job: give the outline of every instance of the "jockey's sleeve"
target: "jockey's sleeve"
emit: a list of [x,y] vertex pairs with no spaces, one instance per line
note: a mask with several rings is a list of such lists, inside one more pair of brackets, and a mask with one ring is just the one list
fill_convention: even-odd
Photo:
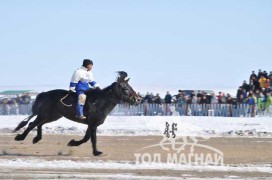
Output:
[[80,72],[76,71],[75,71],[71,79],[70,86],[70,90],[75,91],[75,86],[76,88],[77,84],[79,81],[81,77],[81,76]]
[[77,83],[74,83],[70,82],[70,88],[68,88],[72,91],[76,91],[75,90]]
[[96,83],[98,82],[93,81],[88,83],[93,87],[98,87],[100,86]]

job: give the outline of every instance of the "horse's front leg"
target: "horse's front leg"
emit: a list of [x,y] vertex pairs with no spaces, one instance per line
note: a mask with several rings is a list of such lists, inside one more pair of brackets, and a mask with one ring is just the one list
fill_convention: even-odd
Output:
[[93,126],[95,127],[91,127],[91,139],[93,150],[93,154],[94,156],[98,156],[102,154],[102,152],[98,151],[96,146],[97,140],[96,134],[97,126]]
[[78,141],[75,141],[74,139],[70,141],[67,145],[68,146],[78,146],[86,142],[90,139],[91,135],[91,130],[89,129],[91,129],[89,125],[86,131],[86,133],[84,137],[84,138]]

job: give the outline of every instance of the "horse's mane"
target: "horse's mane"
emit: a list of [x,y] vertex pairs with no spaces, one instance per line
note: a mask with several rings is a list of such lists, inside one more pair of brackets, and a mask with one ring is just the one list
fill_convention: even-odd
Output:
[[90,89],[84,93],[87,95],[87,99],[89,97],[94,100],[96,100],[98,97],[105,96],[107,93],[108,92],[113,89],[113,87],[119,80],[124,81],[125,79],[128,75],[125,71],[119,71],[117,72],[119,76],[117,80],[117,82],[115,82],[105,88],[101,90],[102,89]]
[[112,83],[112,84],[103,89],[90,89],[84,93],[88,96],[87,97],[95,98],[96,99],[97,97],[105,95],[108,91],[112,90],[114,83]]

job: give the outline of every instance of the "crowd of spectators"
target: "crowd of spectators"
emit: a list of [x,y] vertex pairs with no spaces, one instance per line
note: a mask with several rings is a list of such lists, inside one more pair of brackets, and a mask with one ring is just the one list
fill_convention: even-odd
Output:
[[27,93],[20,96],[18,94],[15,98],[13,97],[14,98],[10,97],[3,97],[0,101],[0,105],[17,105],[15,104],[19,105],[26,104],[24,105],[32,103],[31,102],[31,95],[30,97],[29,93]]
[[215,93],[209,93],[205,91],[199,91],[196,93],[195,91],[191,91],[189,94],[188,91],[179,90],[177,95],[172,96],[168,91],[163,99],[159,94],[153,95],[153,93],[148,93],[142,98],[142,103],[147,102],[147,103],[160,104],[164,103],[168,104],[173,103],[189,103],[197,104],[195,103],[202,104],[213,104],[217,103],[222,104],[245,103],[249,103],[249,97],[252,93],[258,95],[258,98],[261,94],[266,97],[271,93],[272,89],[271,90],[272,84],[272,70],[269,75],[266,71],[259,70],[258,76],[253,70],[250,76],[249,83],[245,80],[238,90],[236,97],[233,97],[228,93],[219,92],[217,96]]
[[228,93],[226,94],[221,92],[220,91],[218,95],[214,95],[216,94],[212,92],[210,93],[205,91],[201,91],[199,90],[196,94],[195,91],[191,91],[189,94],[188,91],[179,90],[177,95],[172,96],[168,91],[164,98],[161,98],[159,94],[156,94],[155,96],[151,93],[150,95],[148,92],[144,98],[143,96],[142,103],[148,102],[146,103],[159,104],[164,104],[162,103],[171,104],[219,104],[232,104],[234,101],[230,94]]
[[255,71],[252,71],[252,75],[251,73],[248,84],[246,80],[244,80],[242,86],[240,86],[237,92],[237,102],[241,104],[249,104],[250,107],[252,112],[256,111],[255,107],[256,107],[257,104],[257,112],[266,111],[264,110],[269,110],[269,107],[272,103],[272,99],[271,95],[272,89],[272,72],[271,70],[269,74],[265,71],[262,71],[260,68],[258,74],[255,73]]
[[268,74],[267,72],[260,69],[257,75],[253,70],[249,78],[249,84],[245,79],[242,84],[238,89],[236,96],[232,97],[229,93],[220,92],[216,95],[214,92],[210,91],[211,92],[203,91],[197,91],[179,90],[177,95],[172,96],[168,91],[163,99],[159,94],[154,95],[151,93],[147,93],[142,99],[142,103],[155,104],[160,104],[158,105],[167,104],[174,104],[180,107],[185,106],[189,104],[227,104],[236,106],[245,104],[249,106],[249,111],[253,113],[259,112],[267,110],[272,103],[272,99],[271,95],[272,89],[272,71]]
[[31,110],[31,105],[33,101],[32,99],[31,101],[31,96],[27,93],[20,96],[18,95],[15,97],[3,97],[0,101],[0,115],[12,115],[25,114],[29,114]]

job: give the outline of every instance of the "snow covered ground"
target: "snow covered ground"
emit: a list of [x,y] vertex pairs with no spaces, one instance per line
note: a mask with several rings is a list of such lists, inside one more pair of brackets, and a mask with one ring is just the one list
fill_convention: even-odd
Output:
[[[191,179],[201,179],[195,173],[209,172],[212,174],[214,173],[213,179],[244,179],[244,177],[234,176],[233,174],[258,174],[266,174],[266,178],[262,179],[269,179],[271,172],[272,174],[271,164],[265,164],[260,162],[260,164],[230,164],[222,166],[213,166],[209,165],[205,166],[195,165],[171,164],[165,163],[140,164],[130,161],[115,161],[93,160],[84,160],[84,158],[80,160],[47,160],[42,158],[18,156],[17,158],[6,158],[0,159],[0,178],[13,179],[19,179],[22,177],[36,179],[115,179],[178,179],[177,177],[153,175],[151,176],[141,176],[135,173],[137,170],[144,171],[152,170],[159,171],[172,171],[181,172],[180,178]],[[157,135],[161,136],[165,130],[166,122],[171,126],[173,122],[177,124],[177,129],[176,134],[180,136],[201,136],[224,137],[236,137],[240,136],[253,137],[272,137],[272,117],[242,118],[206,117],[151,116],[109,116],[106,120],[104,124],[99,127],[98,134],[109,136],[136,136]],[[70,121],[62,117],[59,121],[44,125],[42,132],[52,134],[82,134],[86,131],[86,126],[81,124]],[[26,116],[0,116],[0,134],[10,133]],[[88,171],[98,170],[108,169],[109,173],[92,173]],[[127,175],[126,171],[134,172]],[[219,175],[226,174],[223,178]],[[246,178],[249,179],[259,179],[257,178]]]
[[[106,120],[104,124],[99,127],[98,134],[103,135],[111,135],[109,136],[117,135],[128,136],[155,135],[163,135],[167,121],[171,128],[172,123],[177,123],[177,130],[175,134],[185,136],[233,136],[270,137],[272,136],[272,117],[240,118],[211,117],[206,117],[164,116],[109,116]],[[80,134],[84,133],[86,129],[86,125],[84,125],[70,121],[64,118],[62,118],[57,121],[43,126],[44,133],[65,134]],[[0,116],[0,133],[10,132],[27,116]]]
[[54,168],[63,169],[104,169],[115,169],[113,170],[128,169],[134,170],[141,169],[150,169],[173,170],[180,170],[184,171],[188,170],[193,171],[191,170],[212,171],[218,171],[222,172],[226,171],[245,172],[258,172],[271,173],[271,164],[266,164],[255,166],[257,165],[242,165],[244,164],[239,165],[235,164],[236,165],[218,166],[206,166],[196,165],[194,166],[190,165],[174,164],[160,163],[156,163],[136,164],[132,162],[117,162],[111,161],[107,162],[101,161],[78,161],[60,160],[50,161],[39,159],[24,160],[20,159],[14,160],[0,160],[0,167],[12,168],[16,169],[17,168],[22,168],[26,169],[30,168],[39,169],[56,169]]
[[36,169],[52,169],[56,168],[61,169],[115,169],[129,169],[133,170],[142,169],[149,169],[172,170],[180,170],[211,171],[218,171],[223,172],[221,171],[229,172],[227,171],[244,172],[257,172],[272,173],[271,169],[271,165],[267,164],[268,165],[242,165],[244,164],[239,165],[215,166],[208,166],[210,165],[205,166],[195,165],[196,166],[188,165],[176,164],[160,163],[156,163],[136,164],[132,162],[117,162],[111,161],[107,162],[103,161],[81,161],[59,160],[50,161],[39,159],[29,159],[27,160],[18,159],[14,160],[0,160],[0,167],[13,168],[20,168],[29,169],[27,168]]

